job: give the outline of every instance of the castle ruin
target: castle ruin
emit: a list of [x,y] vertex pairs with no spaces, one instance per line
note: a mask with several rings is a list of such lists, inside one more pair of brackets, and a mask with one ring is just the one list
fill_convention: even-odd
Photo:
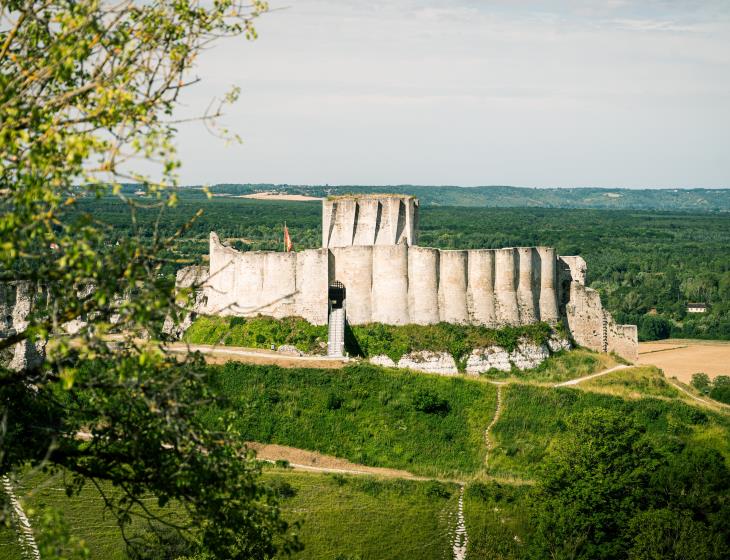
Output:
[[204,314],[244,316],[268,315],[276,318],[299,316],[314,324],[329,324],[329,354],[340,355],[344,346],[344,321],[354,324],[380,323],[396,325],[446,322],[494,327],[525,325],[540,321],[565,324],[577,344],[599,352],[614,352],[630,361],[638,358],[637,328],[633,325],[618,325],[601,304],[598,292],[585,286],[586,262],[579,256],[558,256],[552,247],[515,247],[498,249],[446,250],[418,246],[418,199],[409,195],[351,195],[331,197],[323,201],[322,248],[294,252],[238,251],[221,243],[214,231],[210,235],[209,267],[189,267],[178,272],[179,287],[201,286],[195,312]]

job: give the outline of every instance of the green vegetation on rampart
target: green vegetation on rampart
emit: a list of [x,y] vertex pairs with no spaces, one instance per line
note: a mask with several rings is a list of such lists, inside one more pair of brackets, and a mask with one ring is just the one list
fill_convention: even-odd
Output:
[[[474,473],[481,469],[485,455],[484,429],[493,416],[496,404],[496,390],[491,384],[463,378],[448,378],[363,365],[349,366],[339,370],[293,369],[249,365],[231,362],[217,369],[214,388],[227,396],[231,402],[226,406],[236,412],[234,426],[245,440],[287,445],[345,458],[355,463],[404,469],[425,476],[452,476]],[[219,410],[212,409],[204,413],[212,425],[216,424]]]
[[263,316],[249,318],[210,316],[198,316],[185,333],[183,339],[190,344],[224,345],[257,348],[270,348],[272,344],[277,347],[284,345],[291,345],[306,353],[326,354],[327,326],[314,326],[302,318],[294,317],[279,319]]
[[426,350],[436,352],[445,352],[451,355],[462,370],[466,358],[474,349],[497,345],[511,351],[516,348],[522,338],[537,344],[545,344],[552,334],[552,328],[545,323],[516,327],[506,327],[495,329],[479,326],[440,323],[432,325],[407,325],[399,326],[376,323],[365,325],[357,325],[350,328],[351,336],[347,337],[346,343],[351,349],[352,354],[367,357],[386,355],[396,362],[404,355],[412,352]]
[[[463,362],[473,349],[496,345],[511,351],[516,348],[520,340],[525,339],[538,344],[546,343],[553,331],[549,325],[541,323],[526,326],[491,329],[487,327],[441,323],[430,325],[407,325],[399,326],[374,323],[365,325],[348,326],[346,334],[346,349],[351,355],[368,358],[378,355],[386,355],[397,362],[402,356],[411,352],[426,350],[449,353],[463,369]],[[252,318],[199,316],[185,333],[184,340],[192,344],[222,345],[267,348],[273,346],[291,345],[306,353],[322,354],[326,352],[327,326],[314,326],[301,318],[293,317],[282,319],[261,316]]]

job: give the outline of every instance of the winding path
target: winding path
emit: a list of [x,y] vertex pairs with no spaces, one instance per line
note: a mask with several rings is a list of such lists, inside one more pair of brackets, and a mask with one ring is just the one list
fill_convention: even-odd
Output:
[[618,370],[627,369],[634,366],[621,364],[610,368],[591,374],[581,377],[558,383],[553,386],[556,387],[561,387],[578,385],[580,383],[584,381],[599,377],[613,372]]
[[1,476],[3,490],[8,497],[12,508],[12,515],[17,527],[20,544],[25,556],[33,560],[41,560],[40,553],[28,518],[25,513],[19,500],[15,494],[14,489],[8,476]]
[[485,457],[485,468],[488,464],[489,454],[497,444],[490,438],[490,432],[499,419],[501,414],[502,406],[502,394],[503,384],[496,384],[496,406],[495,413],[491,421],[485,431],[485,442],[487,450]]
[[694,400],[714,410],[721,410],[724,412],[730,411],[730,405],[725,404],[718,401],[709,401],[702,398],[698,397],[687,390],[678,383],[671,380],[672,379],[667,379],[667,382],[684,394],[688,396]]

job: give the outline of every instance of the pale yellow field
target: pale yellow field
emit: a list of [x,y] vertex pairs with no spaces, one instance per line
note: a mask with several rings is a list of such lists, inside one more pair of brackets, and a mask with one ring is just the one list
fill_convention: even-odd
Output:
[[245,198],[263,200],[299,201],[311,201],[322,200],[321,198],[304,195],[294,194],[282,194],[266,192],[262,192],[260,193],[256,193],[245,195],[238,195],[233,198]]
[[721,375],[730,375],[730,342],[718,341],[704,341],[672,339],[654,342],[640,343],[638,363],[654,365],[662,369],[667,377],[675,377],[686,384],[690,382],[692,374],[699,372],[705,372],[711,378]]

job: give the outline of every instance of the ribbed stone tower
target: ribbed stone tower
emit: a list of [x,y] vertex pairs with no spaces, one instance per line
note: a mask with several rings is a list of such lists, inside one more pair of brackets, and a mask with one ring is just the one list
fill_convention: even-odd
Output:
[[376,195],[349,195],[328,197],[323,203],[323,216],[322,223],[323,239],[322,248],[356,246],[393,245],[404,243],[411,245],[417,245],[418,200],[412,195],[398,195],[378,194]]

